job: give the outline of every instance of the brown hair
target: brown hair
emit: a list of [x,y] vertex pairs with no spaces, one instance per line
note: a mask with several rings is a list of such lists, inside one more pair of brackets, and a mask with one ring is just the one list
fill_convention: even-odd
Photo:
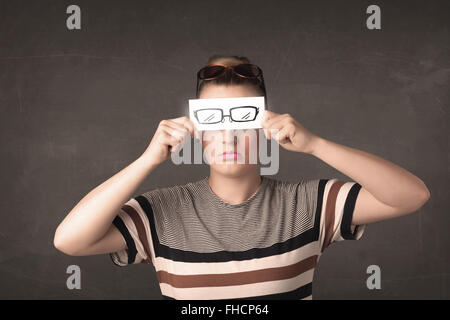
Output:
[[[257,90],[261,95],[265,95],[264,90],[261,84],[258,79],[249,79],[240,77],[229,71],[222,76],[218,78],[211,80],[204,80],[200,82],[197,96],[196,98],[198,99],[200,95],[201,91],[204,86],[208,84],[221,85],[246,85],[251,86]],[[249,59],[245,56],[229,55],[224,55],[216,54],[209,57],[208,61],[205,66],[218,63],[219,61],[221,65],[229,66],[243,63],[251,63]]]

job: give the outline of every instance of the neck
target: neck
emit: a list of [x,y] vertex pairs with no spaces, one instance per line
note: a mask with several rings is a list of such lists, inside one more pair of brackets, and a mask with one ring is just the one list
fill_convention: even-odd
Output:
[[225,202],[231,204],[239,204],[249,199],[252,195],[256,193],[262,181],[262,177],[258,173],[259,171],[257,166],[255,166],[255,170],[249,170],[249,172],[239,176],[226,176],[215,171],[211,170],[208,182],[212,191]]

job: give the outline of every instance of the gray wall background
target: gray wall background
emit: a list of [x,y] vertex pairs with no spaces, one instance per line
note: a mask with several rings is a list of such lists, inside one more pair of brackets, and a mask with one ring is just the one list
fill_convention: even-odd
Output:
[[[80,1],[1,1],[0,5],[0,67],[1,149],[0,298],[57,299],[125,299],[129,298],[160,299],[160,291],[153,271],[149,266],[138,265],[121,268],[114,266],[108,256],[69,257],[53,248],[53,232],[67,213],[91,190],[135,160],[146,148],[160,120],[180,116],[187,110],[187,100],[195,95],[195,73],[213,53],[246,55],[264,70],[269,103],[275,112],[290,113],[307,128],[326,139],[376,154],[405,168],[423,179],[431,191],[431,199],[422,209],[408,216],[368,225],[362,240],[334,243],[322,257],[314,278],[313,299],[441,299],[450,297],[449,231],[449,88],[450,68],[449,1]],[[314,178],[348,178],[317,158],[281,150],[280,170],[276,178],[292,181]],[[174,165],[168,161],[154,171],[133,196],[154,188],[182,184],[208,174],[207,165]],[[81,7],[82,30],[69,31],[66,27],[66,7],[74,3]],[[381,7],[382,30],[366,29],[366,7],[374,3]],[[82,290],[66,289],[66,267],[72,264],[81,266]],[[381,290],[368,290],[366,268],[373,263],[381,267]]]

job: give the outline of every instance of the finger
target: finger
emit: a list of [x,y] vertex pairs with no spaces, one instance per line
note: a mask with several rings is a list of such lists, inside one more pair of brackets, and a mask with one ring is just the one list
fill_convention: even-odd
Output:
[[272,125],[271,124],[277,121],[282,118],[282,116],[277,114],[270,116],[270,118],[264,121],[263,120],[261,124],[263,128],[268,128]]
[[266,139],[269,140],[271,139],[269,138],[268,137],[268,129],[263,128],[263,131]]
[[182,124],[181,124],[169,119],[170,120],[166,120],[168,121],[164,123],[165,126],[175,130],[181,131],[186,133],[188,132],[190,133],[187,127],[186,127]]
[[163,130],[177,140],[177,141],[182,142],[187,135],[187,130],[183,128],[184,129],[179,129],[175,127],[171,127],[170,125],[165,124],[163,125],[162,126],[162,130]]
[[287,119],[283,117],[277,117],[270,120],[273,121],[274,121],[265,128],[265,133],[268,140],[270,140],[273,136],[275,134],[284,127],[287,123]]
[[180,143],[176,144],[176,145],[172,147],[170,151],[173,153],[175,153],[179,151],[182,147],[184,145],[181,143]]
[[160,125],[169,130],[169,132],[173,134],[177,137],[182,136],[183,138],[188,135],[192,135],[188,128],[187,128],[181,124],[180,124],[169,119],[170,120],[166,120],[166,121]]
[[267,121],[266,120],[265,126],[268,128],[272,127],[273,125],[274,124],[282,120],[286,120],[290,118],[289,114],[280,114],[282,115],[277,115],[273,117]]
[[275,116],[278,115],[277,113],[270,111],[266,109],[265,111],[264,109],[264,115],[263,113],[262,121],[265,122],[269,120]]
[[199,140],[197,141],[201,141],[202,139],[202,133],[199,129],[198,131],[197,129],[194,125],[194,138],[197,139]]
[[182,117],[171,119],[172,121],[185,127],[189,132],[193,138],[195,138],[194,134],[195,129],[195,125],[194,124],[188,117],[184,116]]
[[284,144],[289,142],[292,135],[293,126],[288,125],[286,126],[285,126],[274,135],[274,140],[275,140],[280,144]]
[[290,123],[289,120],[289,118],[285,117],[277,117],[275,120],[275,118],[271,120],[271,122],[268,127],[268,129],[277,129],[281,130],[284,126]]
[[165,127],[163,127],[161,128],[160,137],[160,141],[165,144],[172,146],[180,142],[183,139],[180,139],[180,137],[173,134],[173,130],[169,128]]
[[273,135],[278,131],[277,129],[265,128],[263,129],[264,133],[264,134],[267,140],[268,140],[272,139]]
[[181,143],[177,139],[164,129],[162,129],[159,135],[159,139],[158,139],[160,143],[168,147],[169,151],[173,152],[172,151],[176,145],[180,144]]
[[174,122],[169,122],[163,125],[163,127],[171,134],[182,141],[190,135],[190,133],[187,128],[181,125]]

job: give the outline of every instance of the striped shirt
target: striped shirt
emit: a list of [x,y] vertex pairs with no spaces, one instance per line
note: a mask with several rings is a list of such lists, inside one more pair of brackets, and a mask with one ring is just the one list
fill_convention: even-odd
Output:
[[155,269],[163,298],[174,299],[312,299],[312,281],[315,268],[324,249],[334,242],[345,240],[358,240],[363,234],[365,225],[351,225],[354,206],[361,187],[357,182],[346,182],[335,179],[320,179],[295,182],[280,181],[262,175],[262,181],[256,192],[247,200],[238,204],[229,204],[216,195],[209,186],[208,177],[183,185],[154,189],[129,200],[121,208],[113,223],[123,236],[127,249],[110,253],[112,261],[119,266],[141,263],[151,264]]

